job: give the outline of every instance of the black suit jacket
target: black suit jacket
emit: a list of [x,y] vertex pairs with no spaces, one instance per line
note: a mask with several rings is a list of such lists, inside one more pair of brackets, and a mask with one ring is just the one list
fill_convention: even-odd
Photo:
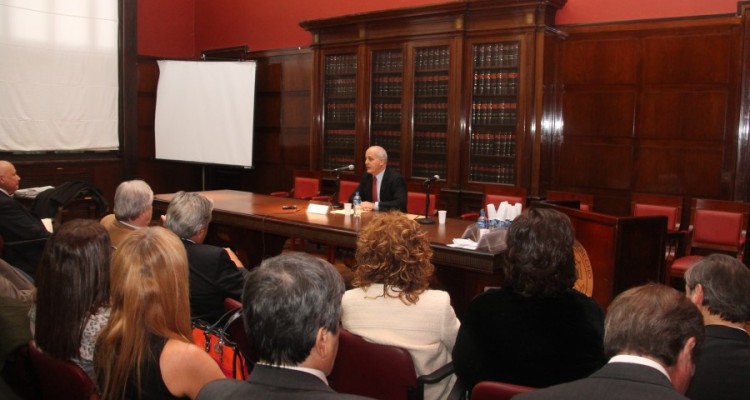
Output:
[[735,399],[747,399],[750,394],[750,335],[746,332],[735,328],[718,325],[706,325],[706,340],[701,348],[697,359],[695,372],[686,395],[691,399],[696,400],[710,399],[714,400]]
[[191,316],[212,323],[224,314],[224,299],[229,297],[240,301],[246,272],[245,268],[238,268],[230,258],[225,249],[215,246],[203,244],[198,244],[183,239],[190,268],[189,280]]
[[251,373],[247,382],[229,379],[213,381],[202,388],[196,399],[201,400],[215,400],[219,399],[236,400],[257,399],[278,400],[309,399],[307,400],[342,399],[356,400],[368,398],[354,395],[337,393],[316,376],[300,371],[256,364]]
[[515,396],[513,400],[569,400],[592,399],[623,400],[686,400],[687,398],[676,391],[667,377],[659,371],[651,367],[643,365],[617,362],[608,364],[587,378],[546,388]]
[[3,250],[3,259],[10,264],[22,270],[33,277],[42,254],[46,238],[50,235],[39,218],[34,216],[20,203],[3,192],[0,192],[0,233],[7,244],[14,242],[40,239],[36,242],[17,246],[7,245]]
[[[378,211],[384,211],[396,209],[406,213],[407,191],[406,182],[400,174],[390,168],[386,167],[381,185],[378,202]],[[363,201],[373,202],[372,189],[373,176],[365,172],[358,186],[349,198],[351,203],[354,195],[358,190]]]

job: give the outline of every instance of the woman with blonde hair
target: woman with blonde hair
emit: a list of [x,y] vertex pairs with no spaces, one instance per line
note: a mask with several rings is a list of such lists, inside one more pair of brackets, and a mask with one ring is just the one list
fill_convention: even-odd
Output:
[[[460,324],[450,303],[448,292],[428,289],[434,269],[431,259],[433,253],[426,235],[417,223],[398,211],[379,214],[361,230],[357,243],[356,260],[353,283],[355,288],[346,292],[342,301],[343,311],[342,322],[344,328],[373,342],[400,347],[408,350],[413,358],[417,375],[429,374],[451,361],[451,353]],[[455,376],[436,384],[426,386],[425,399],[445,398],[455,382]]]
[[112,261],[111,282],[111,314],[109,322],[98,338],[95,359],[103,398],[108,400],[125,399],[161,399],[195,397],[204,384],[224,377],[216,362],[201,349],[191,343],[191,326],[188,287],[188,264],[184,247],[177,236],[162,227],[152,227],[134,231],[119,246]]

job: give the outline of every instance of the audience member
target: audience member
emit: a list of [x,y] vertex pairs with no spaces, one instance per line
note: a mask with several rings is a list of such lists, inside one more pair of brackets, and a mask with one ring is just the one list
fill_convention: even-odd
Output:
[[217,321],[224,313],[223,300],[228,297],[238,300],[241,298],[245,270],[236,255],[232,250],[210,245],[203,244],[212,217],[213,203],[202,194],[182,192],[176,194],[170,202],[165,218],[165,226],[181,238],[186,250],[189,264],[190,304],[192,317],[211,323]]
[[365,164],[366,172],[363,176],[358,186],[349,198],[349,202],[353,201],[354,192],[359,192],[362,200],[361,206],[364,211],[374,210],[378,211],[397,210],[406,212],[407,189],[405,180],[399,173],[391,168],[386,168],[388,156],[386,150],[379,146],[370,146],[365,153]]
[[107,229],[114,247],[118,248],[127,235],[138,229],[148,226],[152,218],[153,191],[147,183],[141,180],[126,181],[121,183],[116,190],[114,201],[113,214],[107,215],[100,220],[101,224]]
[[5,262],[4,260],[0,259],[0,297],[11,298],[31,305],[34,301],[34,295],[35,287],[33,282],[27,274]]
[[686,291],[687,295],[702,313],[705,325],[706,339],[700,349],[700,354],[696,361],[695,373],[686,394],[690,399],[699,400],[709,399],[714,400],[745,399],[750,396],[750,336],[745,329],[745,322],[750,320],[750,270],[739,260],[731,256],[723,254],[711,254],[693,266],[685,273]]
[[191,343],[191,326],[188,287],[188,263],[184,247],[176,235],[162,227],[150,227],[137,230],[126,237],[114,254],[111,273],[111,314],[109,322],[98,337],[95,355],[95,362],[103,399],[138,399],[142,400],[161,399],[195,398],[200,388],[210,381],[225,377],[217,364],[203,349]]
[[110,314],[109,301],[109,289],[111,242],[105,229],[95,220],[76,219],[65,223],[53,233],[46,246],[37,274],[36,306],[30,312],[36,346],[44,352],[60,359],[74,361],[96,382],[93,361],[96,338],[107,322]]
[[328,262],[307,254],[290,252],[265,260],[259,267],[251,270],[245,283],[243,297],[243,317],[252,352],[259,356],[260,361],[255,365],[248,381],[224,380],[211,383],[202,389],[198,398],[202,400],[227,399],[362,399],[363,397],[346,394],[337,394],[328,386],[326,377],[332,370],[338,349],[339,323],[341,315],[341,297],[344,291],[344,283],[336,269]]
[[[343,298],[343,327],[353,333],[359,335],[372,342],[406,348],[412,356],[417,375],[429,374],[451,361],[451,353],[460,324],[454,312],[447,292],[429,289],[429,282],[434,270],[431,260],[433,252],[426,234],[417,223],[399,212],[393,211],[377,216],[361,230],[357,241],[356,260],[353,283],[355,288],[347,291]],[[445,398],[455,382],[455,375],[425,388],[425,399]]]
[[474,298],[469,306],[458,335],[453,353],[456,375],[470,388],[480,381],[489,380],[534,387],[544,387],[585,377],[603,365],[605,361],[602,349],[604,313],[594,300],[573,289],[576,278],[573,247],[575,235],[569,218],[560,212],[546,208],[529,208],[512,222],[507,235],[507,251],[503,266],[504,282],[502,288],[488,290]]
[[[3,248],[3,259],[13,266],[20,269],[33,278],[43,251],[46,239],[50,234],[40,219],[31,214],[24,206],[12,197],[19,188],[20,178],[13,164],[4,160],[0,160],[0,234],[7,245]],[[10,245],[14,242],[25,242],[22,244]]]
[[694,362],[698,349],[704,337],[702,317],[699,311],[681,292],[663,285],[650,284],[627,290],[615,298],[608,309],[605,325],[604,348],[610,362],[587,378],[542,389],[514,397],[519,400],[552,399],[556,400],[605,399],[613,400],[626,399],[653,400],[687,399],[684,395],[694,369]]

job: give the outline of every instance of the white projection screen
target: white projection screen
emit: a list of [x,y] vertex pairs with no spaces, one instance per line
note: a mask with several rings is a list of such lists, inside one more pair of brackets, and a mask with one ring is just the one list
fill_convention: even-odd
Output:
[[253,167],[253,125],[256,63],[252,61],[232,62],[158,60],[160,72],[157,91],[155,119],[155,159],[210,164]]

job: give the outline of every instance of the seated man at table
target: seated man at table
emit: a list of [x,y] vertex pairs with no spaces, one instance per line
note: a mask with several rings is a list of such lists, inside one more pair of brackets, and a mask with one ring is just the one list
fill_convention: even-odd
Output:
[[113,247],[117,248],[122,241],[131,233],[136,230],[148,226],[152,217],[152,206],[154,195],[152,190],[148,184],[141,180],[133,180],[123,182],[119,185],[116,191],[114,201],[114,213],[103,217],[100,222],[109,233]]
[[31,214],[23,205],[12,197],[19,188],[20,178],[13,164],[4,160],[0,160],[0,233],[5,243],[3,251],[3,259],[13,266],[20,269],[33,278],[46,241],[50,234],[40,219]]
[[210,323],[216,322],[225,312],[223,303],[226,297],[240,301],[246,271],[237,256],[231,249],[210,245],[204,243],[212,217],[213,205],[212,201],[201,194],[179,191],[170,202],[165,218],[165,227],[173,232],[180,238],[186,249],[189,266],[190,299],[191,317]]
[[344,283],[339,273],[330,263],[305,253],[289,252],[266,260],[249,273],[243,289],[242,314],[252,353],[257,354],[259,359],[247,381],[231,380],[218,380],[205,385],[196,398],[200,400],[230,399],[365,399],[359,396],[335,393],[328,385],[326,376],[332,371],[339,344],[339,324],[342,314],[341,302],[344,291]]
[[406,213],[407,191],[406,182],[400,174],[391,168],[387,168],[387,153],[384,148],[377,146],[372,146],[365,152],[365,162],[366,172],[363,176],[358,186],[350,197],[349,202],[353,201],[354,193],[359,192],[362,202],[362,210],[367,211],[373,210],[378,211],[384,211],[396,209]]

